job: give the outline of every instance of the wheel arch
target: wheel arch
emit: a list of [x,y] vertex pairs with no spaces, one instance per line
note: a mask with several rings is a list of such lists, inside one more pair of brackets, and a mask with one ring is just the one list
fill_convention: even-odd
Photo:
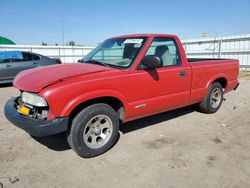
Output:
[[71,118],[73,117],[80,111],[84,108],[90,105],[98,103],[104,103],[109,105],[117,111],[119,115],[119,120],[123,121],[125,116],[126,102],[124,97],[120,94],[116,92],[112,91],[105,91],[101,90],[103,91],[98,91],[85,94],[76,97],[69,102],[64,108],[60,116],[68,116]]
[[206,86],[207,88],[208,89],[213,83],[218,82],[220,83],[223,89],[226,89],[227,87],[228,82],[228,78],[227,78],[226,74],[222,73],[220,74],[218,74],[212,77],[209,81]]
[[228,82],[226,78],[224,77],[220,77],[222,78],[219,78],[215,80],[214,80],[212,84],[216,82],[219,82],[224,90],[225,88],[226,90],[227,85],[227,81]]

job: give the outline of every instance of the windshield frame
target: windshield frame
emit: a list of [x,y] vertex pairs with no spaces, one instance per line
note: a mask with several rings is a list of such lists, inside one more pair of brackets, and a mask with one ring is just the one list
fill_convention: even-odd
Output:
[[147,36],[133,36],[129,37],[120,37],[110,38],[104,41],[95,48],[80,60],[78,61],[84,63],[84,62],[88,62],[92,60],[102,61],[99,59],[92,59],[102,48],[104,43],[108,41],[108,40],[121,39],[127,40],[128,39],[143,39],[142,43],[137,52],[134,56],[132,60],[131,61],[128,66],[122,66],[111,64],[104,62],[103,63],[112,68],[120,69],[127,70],[125,69],[130,69],[134,62],[135,61],[142,50],[147,42],[149,37]]

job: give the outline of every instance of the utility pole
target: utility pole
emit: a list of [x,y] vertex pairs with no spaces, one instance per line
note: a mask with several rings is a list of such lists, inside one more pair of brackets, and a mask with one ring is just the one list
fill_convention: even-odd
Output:
[[63,20],[61,20],[61,30],[62,34],[61,32],[62,36],[62,40],[63,48],[63,52],[64,64],[65,62],[65,50],[64,37],[64,31]]
[[64,33],[63,20],[61,20],[61,30],[62,34],[61,32],[62,36],[62,43],[64,47]]

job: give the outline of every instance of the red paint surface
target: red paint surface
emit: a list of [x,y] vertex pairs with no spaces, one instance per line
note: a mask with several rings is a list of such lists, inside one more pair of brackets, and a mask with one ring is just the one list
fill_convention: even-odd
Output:
[[[109,68],[97,65],[83,64],[66,64],[40,68],[24,71],[15,78],[14,85],[18,89],[26,91],[35,92],[46,99],[50,108],[50,118],[69,116],[72,111],[80,104],[86,101],[102,97],[113,97],[119,99],[123,104],[125,111],[124,121],[127,121],[169,110],[199,102],[203,99],[207,92],[210,85],[218,78],[223,78],[227,80],[225,92],[232,90],[236,87],[238,82],[239,60],[216,60],[204,62],[196,62],[191,64],[187,61],[185,53],[181,43],[177,36],[173,35],[157,34],[140,34],[138,35],[126,35],[118,37],[134,37],[147,36],[149,38],[136,58],[133,64],[129,70],[122,70]],[[175,39],[180,51],[182,66],[168,67],[164,67],[153,70],[137,70],[137,67],[144,56],[154,37],[170,37]],[[187,75],[181,78],[178,74],[182,71],[186,71]],[[135,108],[142,104],[146,104],[142,108]]]

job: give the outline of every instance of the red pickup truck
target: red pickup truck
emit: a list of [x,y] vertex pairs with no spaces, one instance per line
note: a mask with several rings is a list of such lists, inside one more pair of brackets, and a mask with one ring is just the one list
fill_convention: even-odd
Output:
[[238,84],[239,60],[211,59],[187,59],[182,45],[177,36],[164,34],[135,34],[115,37],[106,40],[77,63],[57,65],[42,67],[24,71],[18,74],[14,81],[14,87],[20,90],[20,96],[10,99],[5,105],[5,115],[9,121],[32,135],[41,137],[55,134],[66,131],[69,144],[76,153],[82,157],[92,157],[102,154],[113,146],[117,138],[120,123],[197,103],[202,111],[206,113],[214,113],[220,108],[224,94],[237,88]]

